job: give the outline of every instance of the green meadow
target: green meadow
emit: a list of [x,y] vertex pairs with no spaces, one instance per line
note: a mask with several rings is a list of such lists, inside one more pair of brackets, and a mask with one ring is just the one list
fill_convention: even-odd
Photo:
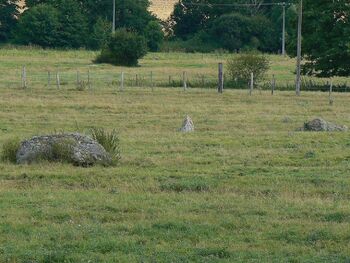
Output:
[[[122,160],[117,166],[80,168],[68,164],[43,162],[31,165],[17,165],[0,161],[0,262],[350,262],[350,132],[317,133],[297,131],[307,121],[317,117],[350,127],[349,103],[350,93],[333,93],[333,106],[328,103],[328,93],[316,92],[303,92],[299,98],[292,92],[277,91],[273,97],[269,91],[255,91],[251,97],[246,90],[227,90],[221,95],[213,89],[187,89],[175,88],[125,87],[123,91],[94,81],[92,90],[77,91],[74,86],[74,73],[89,68],[97,80],[95,70],[103,75],[118,74],[123,70],[129,74],[154,72],[155,76],[167,78],[169,74],[181,74],[185,68],[189,73],[215,75],[217,63],[229,55],[215,54],[178,54],[170,53],[150,54],[142,60],[138,68],[121,68],[90,63],[96,53],[88,51],[58,51],[2,49],[0,53],[0,147],[6,141],[16,137],[21,139],[63,131],[88,133],[91,127],[102,127],[108,130],[116,129],[120,135]],[[59,90],[40,83],[30,82],[29,75],[59,69],[63,72],[71,72],[72,81]],[[294,60],[273,56],[271,73],[280,79],[293,80]],[[195,123],[195,132],[186,134],[178,132],[184,118],[188,113]],[[26,64],[29,84],[26,90],[20,88],[20,70]]]

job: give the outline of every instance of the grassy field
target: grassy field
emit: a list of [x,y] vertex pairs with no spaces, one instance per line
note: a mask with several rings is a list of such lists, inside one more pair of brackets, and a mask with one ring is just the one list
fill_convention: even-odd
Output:
[[[221,96],[211,89],[190,89],[185,92],[180,89],[150,88],[125,88],[124,92],[94,83],[94,90],[77,91],[72,83],[59,90],[34,83],[26,90],[19,89],[15,72],[19,73],[22,64],[27,64],[28,74],[58,68],[72,73],[72,82],[75,71],[90,68],[118,75],[122,69],[104,65],[93,66],[90,62],[95,53],[83,51],[0,50],[0,147],[6,140],[17,137],[22,139],[37,135],[63,131],[88,133],[93,126],[119,130],[121,142],[122,158],[118,167],[102,167],[80,168],[65,164],[40,163],[29,166],[0,162],[0,262],[276,262],[350,262],[350,133],[317,133],[296,131],[306,121],[319,116],[336,123],[350,126],[349,93],[334,93],[334,103],[331,107],[328,102],[328,94],[319,92],[303,92],[299,98],[292,92],[278,92],[272,97],[268,91],[255,91],[252,97],[244,90],[226,90]],[[149,54],[141,63],[141,67],[127,70],[131,74],[153,71],[158,74],[181,73],[184,66],[190,72],[202,71],[215,75],[216,63],[223,58],[218,55]],[[273,65],[272,72],[280,72],[280,78],[293,77],[291,60],[273,57],[278,63]],[[195,133],[183,134],[177,131],[187,113],[193,118],[196,128]]]
[[[60,91],[37,88],[30,91],[2,88],[0,100],[0,144],[13,137],[28,138],[33,135],[51,133],[55,131],[77,131],[86,132],[93,126],[119,129],[122,146],[122,162],[117,168],[79,168],[64,164],[38,164],[30,166],[20,166],[0,162],[0,262],[348,262],[350,258],[350,137],[349,133],[320,133],[296,132],[303,122],[317,116],[350,126],[349,107],[350,94],[336,94],[334,106],[329,106],[325,93],[304,93],[299,99],[292,93],[280,92],[273,96],[266,92],[249,97],[245,91],[227,91],[222,95],[206,90],[195,89],[185,92],[169,89],[130,89],[115,93],[104,90],[94,92]],[[187,113],[195,120],[196,133],[182,134],[177,131]]]
[[[78,70],[81,79],[86,80],[88,70],[90,70],[91,80],[95,87],[99,89],[105,88],[109,88],[114,85],[118,86],[121,72],[125,72],[125,77],[126,85],[135,85],[137,73],[138,77],[138,86],[150,87],[151,71],[154,85],[159,86],[168,85],[170,75],[171,80],[181,85],[182,75],[185,70],[190,87],[192,82],[200,83],[209,83],[209,88],[216,88],[217,78],[217,67],[219,62],[223,62],[225,67],[227,59],[233,55],[221,53],[202,54],[198,53],[191,54],[179,53],[149,53],[145,58],[140,61],[140,67],[132,68],[128,68],[116,67],[104,64],[97,65],[92,63],[98,52],[78,50],[79,51],[60,51],[35,49],[31,50],[27,48],[21,49],[0,49],[0,87],[11,87],[13,88],[21,86],[21,74],[22,66],[26,65],[28,86],[34,88],[47,86],[48,80],[48,71],[51,71],[51,83],[54,88],[55,84],[55,74],[59,71],[63,89],[74,87]],[[268,73],[268,82],[274,73],[277,81],[277,86],[290,86],[292,89],[295,81],[295,59],[287,58],[276,55],[269,55],[271,62],[271,69]],[[350,78],[333,78],[334,84],[343,84],[347,82],[350,87]],[[315,82],[324,82],[328,79],[320,79],[305,77],[305,81],[313,80]]]

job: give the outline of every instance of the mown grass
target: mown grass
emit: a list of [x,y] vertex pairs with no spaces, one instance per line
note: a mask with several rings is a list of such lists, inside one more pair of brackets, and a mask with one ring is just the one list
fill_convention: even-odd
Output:
[[[55,131],[73,131],[88,132],[93,127],[103,127],[109,130],[117,129],[121,142],[121,159],[118,166],[81,168],[59,163],[44,163],[27,166],[20,166],[4,162],[0,162],[0,262],[348,262],[350,258],[350,133],[317,133],[296,131],[305,121],[319,116],[334,122],[350,126],[349,109],[350,94],[334,94],[334,105],[329,107],[327,93],[304,93],[298,98],[291,92],[277,92],[273,97],[267,92],[256,92],[250,97],[246,91],[226,91],[221,96],[212,90],[191,89],[184,92],[180,89],[127,88],[121,92],[97,88],[93,91],[59,90],[35,87],[30,90],[2,88],[0,100],[0,145],[12,138],[28,138],[34,135],[51,133]],[[196,132],[183,135],[177,131],[187,113],[194,120]],[[28,59],[43,67],[36,55],[28,55]],[[90,52],[78,52],[84,62],[89,58]],[[13,58],[20,61],[25,55]]]

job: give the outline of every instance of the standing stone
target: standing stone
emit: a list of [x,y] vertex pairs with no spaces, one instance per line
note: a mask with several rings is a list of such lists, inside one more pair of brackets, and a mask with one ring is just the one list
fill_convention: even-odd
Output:
[[187,115],[185,119],[184,120],[182,127],[180,130],[182,132],[193,132],[194,130],[194,125],[192,119]]

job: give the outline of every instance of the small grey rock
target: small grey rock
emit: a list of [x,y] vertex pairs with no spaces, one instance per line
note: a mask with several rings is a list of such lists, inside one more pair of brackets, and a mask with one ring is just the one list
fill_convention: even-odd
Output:
[[304,124],[304,126],[302,130],[307,131],[318,131],[316,132],[325,131],[330,131],[328,132],[337,131],[347,131],[348,129],[348,127],[343,125],[344,126],[337,125],[333,123],[323,120],[325,119],[319,118],[317,118]]
[[41,136],[37,136],[22,142],[19,149],[16,154],[17,164],[28,164],[42,160],[53,161],[65,161],[80,166],[91,166],[97,164],[109,165],[112,161],[111,157],[106,151],[102,145],[88,136],[77,133],[71,133],[67,134],[60,134]]
[[194,130],[194,124],[191,118],[187,115],[183,122],[183,124],[181,128],[180,129],[181,132],[193,132]]

